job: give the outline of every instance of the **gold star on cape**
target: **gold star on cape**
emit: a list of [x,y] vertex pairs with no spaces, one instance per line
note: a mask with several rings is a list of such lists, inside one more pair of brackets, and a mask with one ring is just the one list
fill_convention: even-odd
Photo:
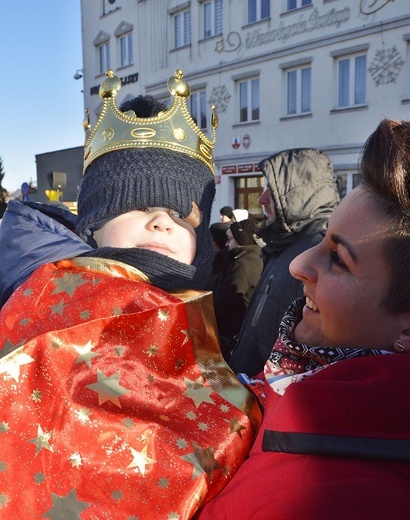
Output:
[[120,386],[119,383],[120,372],[115,373],[111,376],[105,376],[101,370],[97,369],[97,377],[98,381],[99,382],[85,386],[98,394],[99,404],[100,405],[107,401],[110,401],[117,406],[121,408],[121,405],[118,398],[120,396],[128,393],[130,391]]
[[187,388],[183,395],[193,400],[195,405],[197,408],[204,402],[215,404],[213,400],[210,398],[210,394],[213,392],[212,388],[207,388],[204,384],[202,376],[199,376],[196,381],[189,380],[188,378],[184,378]]
[[194,451],[188,454],[181,456],[180,458],[194,465],[193,469],[192,480],[194,480],[206,472],[209,477],[215,469],[216,470],[222,469],[222,467],[214,457],[214,448],[211,446],[205,449],[193,443]]
[[80,354],[77,359],[75,363],[76,364],[83,362],[85,362],[89,368],[90,366],[91,368],[91,359],[100,355],[100,354],[92,352],[91,351],[93,347],[91,341],[87,341],[89,342],[83,347],[73,345],[75,350]]
[[35,389],[30,396],[30,400],[31,399],[35,402],[40,402],[42,398],[41,390]]
[[65,272],[61,278],[56,278],[53,280],[56,286],[52,293],[53,295],[64,292],[68,294],[71,299],[77,287],[87,283],[87,281],[82,279],[82,273],[77,273]]
[[147,451],[148,447],[146,444],[143,449],[140,451],[135,450],[134,448],[130,447],[131,452],[133,456],[133,461],[126,468],[132,468],[137,467],[143,477],[146,473],[146,465],[156,463],[155,459],[152,459],[147,456]]
[[227,420],[225,421],[228,422],[230,425],[230,434],[235,433],[237,433],[240,438],[242,439],[242,430],[246,430],[246,427],[242,426],[239,422],[238,418],[236,417],[234,417],[231,421]]
[[65,308],[67,305],[68,304],[64,304],[64,300],[62,298],[57,305],[49,305],[51,312],[50,316],[55,315],[53,314],[58,314],[62,316]]
[[162,321],[167,321],[169,317],[169,311],[165,309],[158,309],[158,318]]
[[81,457],[79,453],[74,453],[70,455],[69,460],[72,466],[77,468],[81,466],[82,465],[82,461]]
[[32,363],[34,360],[20,348],[14,351],[15,347],[11,342],[7,341],[2,353],[4,352],[4,349],[12,352],[0,359],[0,373],[7,373],[17,382],[19,381],[20,373],[20,367],[27,364]]
[[25,340],[15,345],[8,339],[7,338],[6,342],[0,351],[0,357],[2,358],[6,356],[20,347],[27,341]]
[[8,431],[9,429],[9,424],[5,422],[1,422],[3,423],[0,423],[0,433],[3,433]]
[[181,329],[181,331],[184,335],[184,340],[183,338],[182,346],[186,344],[190,338],[190,333],[188,329]]
[[64,498],[51,492],[51,499],[54,506],[42,516],[55,520],[67,519],[74,520],[80,520],[80,513],[89,507],[89,503],[77,501],[76,492],[74,487]]
[[83,423],[90,420],[91,413],[88,409],[85,408],[75,411],[75,414],[80,422]]
[[43,432],[43,431],[40,425],[38,425],[38,433],[37,437],[29,440],[29,442],[30,442],[36,445],[36,448],[35,457],[39,454],[42,449],[47,449],[52,452],[55,450],[50,446],[49,441],[53,433],[54,432]]

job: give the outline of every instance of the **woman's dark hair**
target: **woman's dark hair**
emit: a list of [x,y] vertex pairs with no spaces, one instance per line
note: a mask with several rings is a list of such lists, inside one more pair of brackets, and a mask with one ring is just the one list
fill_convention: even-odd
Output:
[[230,219],[234,221],[235,221],[235,217],[233,212],[233,208],[229,206],[225,206],[220,209],[220,214],[226,216]]
[[380,208],[389,218],[393,233],[386,241],[383,248],[385,259],[390,267],[391,281],[390,288],[382,303],[388,312],[393,314],[410,311],[410,122],[384,119],[366,142],[362,152],[360,169],[363,177],[363,186],[375,196]]

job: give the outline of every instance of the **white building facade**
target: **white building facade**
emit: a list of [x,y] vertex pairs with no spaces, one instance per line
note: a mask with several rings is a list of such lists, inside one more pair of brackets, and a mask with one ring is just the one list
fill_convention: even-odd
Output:
[[302,147],[318,148],[328,154],[333,163],[342,196],[358,183],[357,164],[363,143],[382,118],[410,119],[410,9],[406,0],[157,0],[81,0],[82,12],[84,105],[90,108],[93,124],[101,107],[98,88],[108,67],[124,80],[118,101],[140,94],[150,94],[165,100],[169,98],[166,82],[176,69],[181,68],[191,88],[191,113],[204,131],[208,132],[212,103],[216,106],[219,119],[215,157],[217,190],[212,219],[217,222],[220,208],[225,205],[248,209],[252,214],[261,213],[257,199],[263,188],[263,179],[257,165],[259,161],[283,149]]

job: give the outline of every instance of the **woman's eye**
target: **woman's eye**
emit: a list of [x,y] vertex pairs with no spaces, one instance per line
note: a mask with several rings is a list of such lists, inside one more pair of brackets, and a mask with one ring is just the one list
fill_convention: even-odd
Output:
[[340,267],[344,269],[347,269],[347,267],[341,259],[339,255],[336,250],[332,250],[331,249],[330,254],[331,263]]
[[177,219],[182,219],[183,217],[184,216],[180,213],[176,211],[171,211],[170,214],[171,217]]
[[137,209],[139,210],[137,211],[148,212],[149,212],[150,208],[146,207],[142,207]]

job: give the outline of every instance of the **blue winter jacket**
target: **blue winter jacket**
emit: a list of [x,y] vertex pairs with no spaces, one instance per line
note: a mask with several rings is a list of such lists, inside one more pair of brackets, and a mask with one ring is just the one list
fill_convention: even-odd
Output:
[[8,208],[0,222],[0,309],[14,291],[39,267],[47,263],[75,257],[93,249],[75,234],[74,230],[77,217],[69,211],[53,205],[30,202],[21,202],[17,200],[9,200]]

